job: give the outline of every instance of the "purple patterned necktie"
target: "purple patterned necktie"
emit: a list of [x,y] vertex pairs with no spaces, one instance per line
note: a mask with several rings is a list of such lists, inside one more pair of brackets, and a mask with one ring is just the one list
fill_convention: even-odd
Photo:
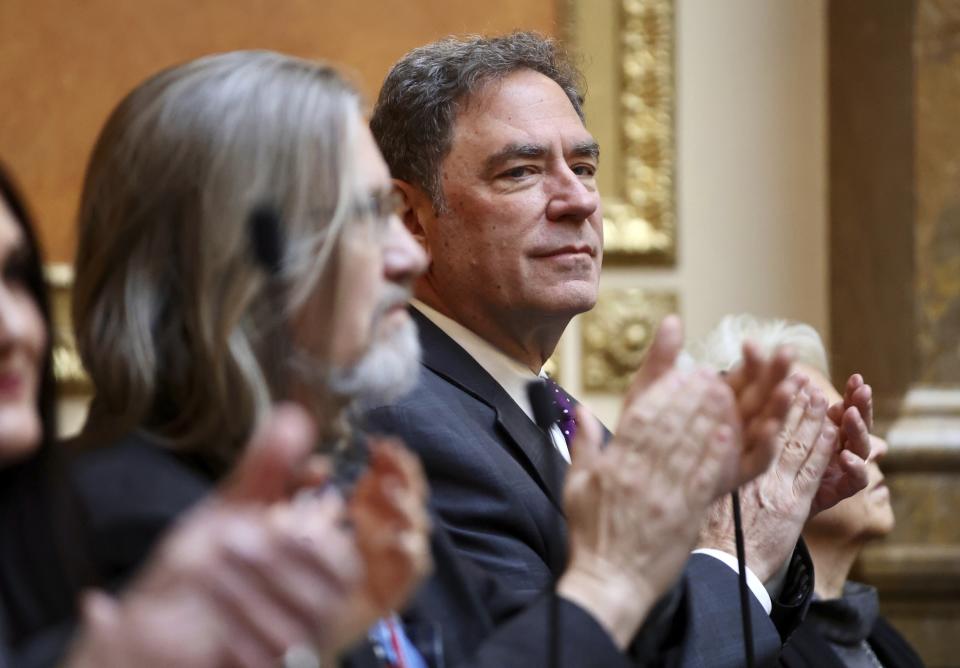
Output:
[[560,410],[560,418],[557,423],[568,446],[571,445],[576,433],[577,424],[574,415],[574,410],[575,402],[556,382],[549,378],[544,379],[551,393],[554,403]]

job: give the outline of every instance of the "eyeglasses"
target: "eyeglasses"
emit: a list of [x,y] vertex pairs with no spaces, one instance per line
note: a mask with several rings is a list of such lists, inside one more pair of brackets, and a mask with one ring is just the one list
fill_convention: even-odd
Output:
[[392,215],[400,216],[404,210],[405,204],[402,194],[394,187],[373,191],[366,197],[358,198],[353,205],[354,215],[358,218],[374,222],[378,228],[386,227]]

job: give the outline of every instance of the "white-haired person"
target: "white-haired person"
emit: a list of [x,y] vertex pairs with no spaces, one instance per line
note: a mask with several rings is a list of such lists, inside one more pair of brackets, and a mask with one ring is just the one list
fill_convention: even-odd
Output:
[[[871,455],[868,462],[869,482],[866,489],[811,517],[804,526],[802,535],[809,549],[815,567],[815,596],[805,620],[794,632],[782,653],[779,663],[790,668],[814,667],[819,668],[911,668],[923,665],[921,660],[903,637],[880,615],[876,588],[847,579],[864,544],[888,535],[894,525],[894,514],[879,462],[888,450],[887,442],[871,434]],[[743,343],[749,340],[766,352],[785,346],[795,354],[795,369],[806,375],[831,401],[830,417],[839,423],[847,411],[858,410],[868,429],[872,427],[871,390],[859,374],[851,375],[840,393],[831,383],[826,349],[818,332],[810,325],[778,319],[762,319],[744,314],[727,316],[698,344],[690,348],[697,361],[724,371],[739,363]]]

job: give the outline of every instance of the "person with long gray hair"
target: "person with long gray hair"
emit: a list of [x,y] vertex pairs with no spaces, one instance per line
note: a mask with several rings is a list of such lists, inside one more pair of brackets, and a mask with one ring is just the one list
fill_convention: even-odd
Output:
[[[172,449],[197,452],[217,464],[229,461],[273,400],[294,396],[309,403],[323,430],[336,429],[346,398],[360,391],[390,398],[408,389],[418,354],[413,327],[404,315],[393,312],[408,296],[404,285],[417,264],[401,255],[395,282],[386,281],[373,305],[376,329],[352,333],[348,327],[371,328],[371,323],[357,321],[357,297],[370,298],[349,273],[376,254],[384,232],[380,219],[391,211],[391,190],[361,193],[363,165],[353,137],[364,131],[356,92],[332,69],[272,53],[242,52],[198,60],[157,74],[132,92],[111,115],[91,156],[80,209],[73,310],[78,349],[97,392],[86,430],[123,432],[144,425]],[[283,239],[283,271],[272,277],[253,259],[248,219],[257,207],[268,207],[277,217]],[[375,333],[378,344],[359,357]]]
[[[29,668],[62,665],[70,668],[153,667],[172,665],[189,668],[249,662],[257,645],[236,642],[238,632],[268,633],[278,627],[273,608],[290,604],[290,595],[280,586],[289,581],[315,602],[296,618],[314,642],[328,650],[349,643],[374,618],[359,610],[355,626],[331,624],[332,615],[343,618],[361,580],[353,538],[336,527],[341,514],[335,502],[290,504],[292,491],[311,482],[304,472],[310,468],[313,432],[309,419],[293,405],[274,409],[245,449],[245,455],[216,493],[182,519],[138,575],[135,584],[119,599],[93,587],[106,584],[94,574],[84,535],[86,517],[69,482],[69,451],[55,441],[55,388],[51,350],[53,338],[40,251],[25,203],[0,165],[0,258],[5,269],[0,287],[0,356],[9,390],[0,403],[0,667]],[[248,583],[239,596],[223,597],[217,591],[241,577]],[[78,639],[65,658],[74,624],[56,622],[74,615],[79,617]],[[314,569],[292,569],[283,565],[314,561]],[[326,545],[322,553],[303,542],[305,538]],[[373,474],[362,482],[368,490],[377,488]],[[245,610],[245,623],[237,623],[239,609]],[[331,564],[331,554],[343,555]]]
[[[865,545],[890,533],[894,525],[894,514],[879,462],[888,451],[888,445],[881,437],[870,435],[872,446],[868,463],[869,479],[867,487],[834,506],[810,517],[802,532],[816,569],[815,595],[805,620],[794,632],[781,655],[779,663],[787,668],[921,668],[924,664],[909,644],[879,612],[877,591],[874,587],[847,579],[854,562]],[[730,369],[739,363],[744,342],[749,340],[766,352],[785,345],[793,351],[797,370],[809,376],[813,385],[821,389],[832,404],[831,416],[849,429],[857,426],[854,414],[859,414],[867,428],[872,427],[871,389],[857,373],[844,382],[842,395],[831,383],[826,349],[817,330],[805,323],[740,314],[725,316],[702,341],[691,346],[691,354],[700,362],[720,370]]]
[[[296,444],[328,455],[351,439],[344,416],[356,393],[388,398],[408,385],[418,357],[414,328],[405,310],[408,282],[422,267],[422,254],[393,215],[389,177],[361,115],[358,94],[331,66],[269,52],[236,52],[198,59],[151,76],[122,100],[101,131],[86,172],[80,209],[73,310],[78,348],[93,383],[94,399],[86,425],[71,447],[82,452],[72,470],[95,579],[101,586],[124,595],[116,606],[95,598],[79,656],[98,656],[92,665],[152,665],[138,653],[125,654],[117,644],[132,617],[165,666],[272,665],[304,644],[335,655],[402,605],[430,567],[426,488],[415,458],[393,442],[370,440],[366,468],[348,481],[353,493],[345,502],[330,481],[331,460],[279,454],[287,473],[261,457],[236,484],[230,472],[247,454],[246,446],[283,400],[296,402],[306,411]],[[160,564],[180,564],[133,581],[164,534],[190,508],[204,499],[198,514],[158,549]],[[222,513],[224,498],[238,499],[242,515],[262,517],[251,526]],[[26,569],[20,586],[45,580],[43,569]],[[271,486],[265,495],[236,493],[236,486]],[[48,616],[47,627],[65,625],[70,620]],[[314,489],[291,502],[292,493],[304,485]],[[217,483],[225,486],[218,498],[206,499]],[[212,602],[218,614],[201,616]],[[177,605],[150,606],[174,598]]]

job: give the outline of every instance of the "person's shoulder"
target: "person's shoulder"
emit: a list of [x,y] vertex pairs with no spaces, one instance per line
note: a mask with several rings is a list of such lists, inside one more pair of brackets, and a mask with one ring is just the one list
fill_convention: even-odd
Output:
[[72,470],[74,484],[86,507],[90,521],[94,526],[123,518],[127,522],[139,516],[171,517],[178,514],[207,494],[212,486],[212,480],[202,471],[169,449],[137,432],[131,432],[110,443],[93,448],[87,448],[76,456]]
[[159,539],[177,518],[206,496],[212,488],[213,481],[184,457],[134,431],[105,445],[81,452],[74,459],[71,474],[74,489],[82,508],[83,520],[89,535],[91,557],[98,576],[110,587],[122,586],[140,566]]
[[478,421],[489,428],[496,415],[495,410],[456,384],[427,368],[422,368],[417,385],[406,395],[390,403],[365,407],[360,416],[360,425],[366,432],[425,437],[434,435],[447,439],[454,433],[460,434],[474,430]]

